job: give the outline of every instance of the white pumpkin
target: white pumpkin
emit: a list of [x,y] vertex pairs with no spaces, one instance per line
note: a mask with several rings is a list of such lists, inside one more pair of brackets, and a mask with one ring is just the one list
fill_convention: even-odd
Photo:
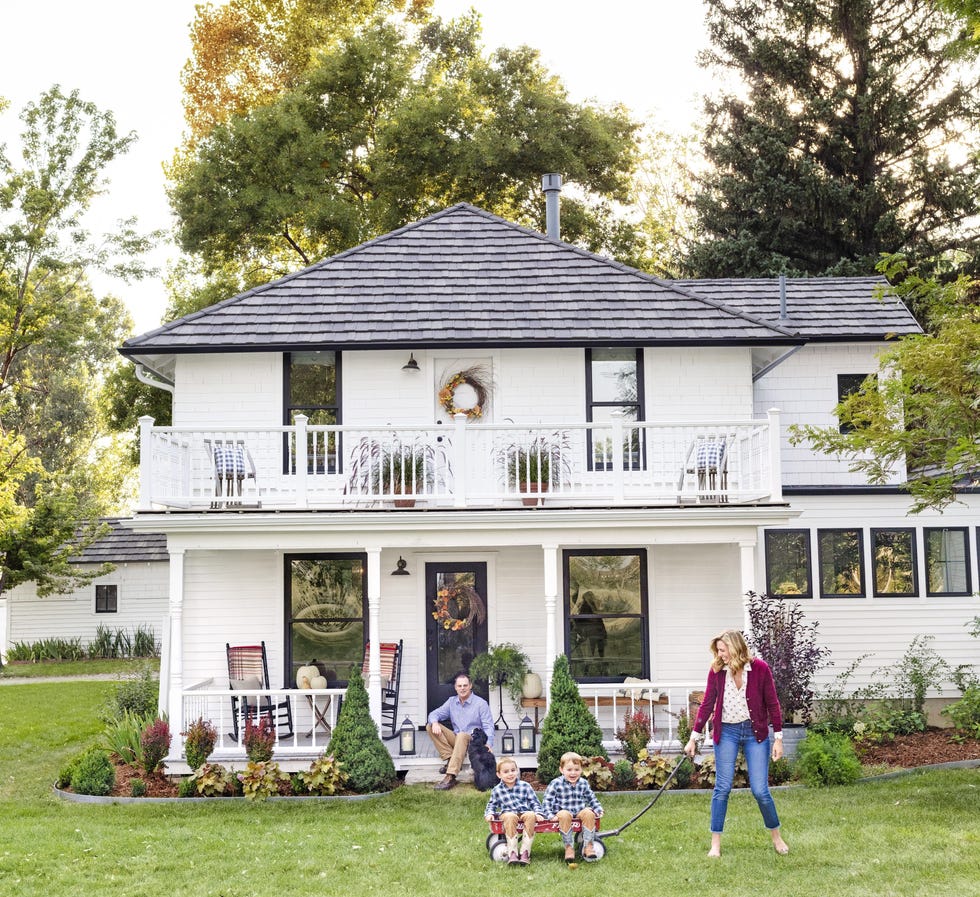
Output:
[[316,676],[310,680],[310,687],[313,689],[325,689],[328,687],[326,678],[322,676]]
[[302,666],[297,670],[296,679],[298,687],[303,688],[310,688],[313,679],[320,676],[320,670],[315,666],[311,665]]

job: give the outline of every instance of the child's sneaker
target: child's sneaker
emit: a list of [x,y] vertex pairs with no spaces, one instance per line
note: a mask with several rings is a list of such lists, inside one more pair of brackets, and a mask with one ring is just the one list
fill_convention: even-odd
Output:
[[526,866],[530,864],[530,854],[529,850],[524,850],[521,854],[519,859],[520,864]]

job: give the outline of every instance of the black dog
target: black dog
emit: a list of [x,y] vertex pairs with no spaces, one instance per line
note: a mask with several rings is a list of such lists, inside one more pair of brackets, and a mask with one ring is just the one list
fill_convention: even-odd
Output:
[[481,791],[487,791],[493,788],[499,781],[496,771],[496,759],[493,753],[487,746],[487,735],[483,729],[478,728],[473,731],[468,747],[468,758],[473,771],[474,786]]

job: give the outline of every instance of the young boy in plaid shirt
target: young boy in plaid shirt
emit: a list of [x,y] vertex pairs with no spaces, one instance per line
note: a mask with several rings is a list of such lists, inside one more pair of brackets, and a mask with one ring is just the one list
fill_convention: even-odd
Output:
[[566,752],[560,759],[560,775],[549,784],[545,792],[544,809],[548,818],[557,820],[565,851],[565,862],[572,862],[575,857],[572,821],[575,817],[582,822],[583,859],[588,862],[598,861],[594,846],[596,820],[603,815],[603,809],[586,779],[582,777],[582,757],[575,752]]
[[[502,822],[508,850],[508,862],[512,865],[529,865],[537,818],[542,818],[540,802],[530,785],[519,778],[519,771],[515,760],[501,757],[496,766],[497,773],[501,781],[492,789],[485,811],[485,820],[490,821],[497,815]],[[524,829],[520,855],[517,851],[517,827],[519,821],[523,823]]]

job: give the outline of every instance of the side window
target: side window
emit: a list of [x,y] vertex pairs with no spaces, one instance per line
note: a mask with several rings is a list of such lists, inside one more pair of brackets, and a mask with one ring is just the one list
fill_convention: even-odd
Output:
[[865,595],[862,531],[858,529],[822,529],[817,532],[818,548],[818,561],[821,593],[821,597],[847,597]]
[[874,595],[878,597],[901,596],[913,596],[918,594],[915,529],[871,529],[871,546],[874,582]]
[[365,575],[366,556],[361,554],[339,554],[335,555],[286,555],[285,562],[286,630],[287,634],[286,656],[288,685],[294,684],[297,669],[314,661],[331,686],[345,687],[351,665],[361,665],[366,637],[367,601]]
[[[308,424],[311,428],[307,442],[308,473],[340,473],[339,441],[335,432],[318,432],[313,428],[323,425],[336,425],[341,422],[340,395],[340,354],[332,351],[288,353],[284,354],[284,424],[294,425],[296,415],[302,413],[308,417]],[[287,450],[286,472],[292,472],[295,453]]]
[[581,682],[618,682],[628,677],[649,678],[646,553],[638,550],[576,551],[564,552],[566,646],[572,677]]
[[101,584],[95,586],[95,613],[118,613],[118,586],[114,584]]
[[766,530],[765,535],[767,593],[771,596],[779,597],[812,598],[810,546],[810,530],[798,529],[796,530]]
[[[644,468],[642,431],[629,423],[643,420],[644,407],[642,349],[586,349],[586,420],[600,425],[594,430],[590,429],[589,452],[589,470],[612,470],[614,449],[622,451],[624,470],[639,470]],[[624,426],[623,446],[619,449],[612,446],[607,427],[615,411],[621,413]]]
[[[837,395],[838,403],[842,402],[848,397],[860,391],[863,384],[868,376],[867,374],[839,374],[837,378],[838,382]],[[840,433],[847,433],[853,431],[855,428],[853,424],[841,422],[839,426]],[[877,375],[873,375],[873,381],[876,387],[877,381]]]
[[971,583],[969,566],[968,531],[966,527],[960,528],[924,528],[927,586],[927,596],[966,596],[971,594]]

